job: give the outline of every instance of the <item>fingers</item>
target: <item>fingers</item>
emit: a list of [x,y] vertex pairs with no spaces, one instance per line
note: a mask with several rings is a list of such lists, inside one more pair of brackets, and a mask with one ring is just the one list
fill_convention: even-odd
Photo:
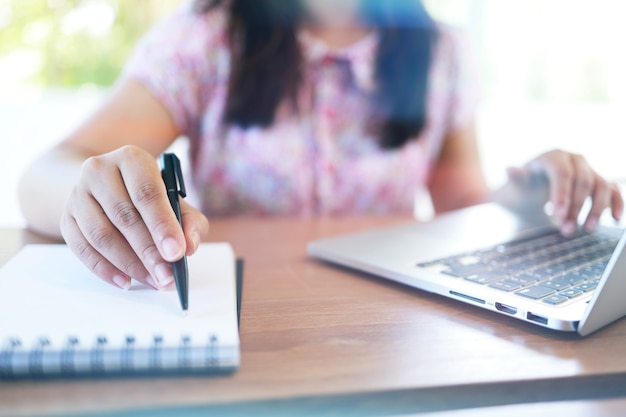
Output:
[[[129,289],[131,285],[131,275],[122,271],[95,249],[87,239],[76,222],[75,218],[65,214],[61,221],[61,228],[63,236],[69,247],[76,256],[86,265],[89,270],[105,282],[125,290]],[[146,277],[137,279],[146,284],[156,288],[156,284]],[[100,234],[94,233],[93,238],[108,240],[104,234]],[[135,277],[144,276],[140,273],[134,273]]]
[[610,188],[611,196],[611,209],[613,218],[617,221],[621,221],[623,216],[624,208],[624,199],[617,184],[611,184]]
[[[122,177],[122,173],[114,163],[93,158],[85,163],[85,178],[78,191],[87,196],[76,202],[76,206],[72,208],[79,227],[91,245],[121,270],[140,281],[155,287],[165,287],[173,281],[173,274],[169,262],[165,261],[157,248],[146,223],[130,196]],[[154,178],[146,177],[145,184],[154,183]],[[173,216],[171,207],[164,215]],[[159,176],[155,181],[162,181]],[[80,189],[88,185],[90,188]],[[174,216],[175,225],[178,224]],[[105,235],[102,239],[99,234]],[[133,265],[142,265],[140,268]],[[149,172],[149,167],[144,168]]]
[[[64,233],[68,245],[78,253],[81,260],[89,267],[101,262],[108,263],[115,267],[118,273],[156,288],[167,285],[172,279],[171,267],[161,257],[150,234],[137,209],[133,204],[127,192],[114,158],[90,158],[84,163],[81,177],[66,212],[73,222],[68,222],[70,230]],[[108,268],[103,271],[92,270],[101,278],[108,282],[112,279]],[[88,254],[93,260],[82,258],[81,253]],[[80,233],[72,232],[74,223]],[[92,249],[84,249],[87,244]]]
[[550,186],[550,200],[553,204],[556,218],[561,222],[561,230],[564,235],[573,235],[577,229],[577,220],[586,200],[591,197],[591,207],[584,224],[585,231],[594,231],[597,227],[601,215],[606,208],[611,207],[613,216],[616,220],[620,220],[624,207],[623,198],[617,186],[610,184],[593,170],[587,162],[584,157],[562,151],[551,151],[535,159],[528,164],[529,169],[535,172],[543,172],[549,180]]
[[187,248],[186,255],[190,256],[194,254],[198,248],[202,240],[207,238],[209,230],[209,221],[201,212],[194,208],[185,201],[181,199],[181,212],[183,225],[183,229],[186,240],[186,246]]
[[574,167],[569,158],[569,154],[558,151],[553,151],[540,156],[529,164],[529,168],[536,173],[542,173],[547,177],[549,184],[549,199],[553,206],[555,215],[562,224],[565,224],[570,210],[572,190],[575,177]]
[[[598,176],[593,171],[587,163],[584,157],[570,154],[569,157],[573,172],[570,203],[569,210],[566,217],[563,221],[563,229],[566,234],[572,234],[576,232],[578,216],[587,197],[597,197],[598,200],[593,199],[593,204],[596,205],[595,212],[602,212],[608,205],[608,197],[606,193],[608,190],[607,184]],[[599,217],[599,215],[588,220],[588,224],[594,226],[589,230],[595,230]],[[593,194],[596,189],[597,195]]]
[[599,176],[595,175],[597,177],[595,180],[595,188],[592,197],[592,205],[585,222],[584,227],[587,231],[594,231],[598,225],[600,217],[605,209],[611,205],[611,190],[609,184],[604,181]]
[[79,180],[67,204],[61,225],[63,235],[68,245],[93,273],[110,284],[127,289],[132,278],[154,288],[171,287],[173,280],[171,262],[178,260],[185,254],[192,255],[208,233],[209,223],[205,216],[181,199],[184,230],[180,226],[169,202],[158,165],[152,156],[139,148],[125,147],[116,151],[86,160],[83,166]]
[[601,177],[596,174],[595,187],[592,199],[592,206],[585,223],[585,229],[588,231],[592,231],[596,229],[603,211],[608,207],[610,207],[612,216],[616,221],[620,221],[622,218],[624,207],[624,200],[618,185],[614,183],[610,184],[608,183]]
[[117,151],[124,154],[119,159],[119,170],[131,200],[157,247],[162,258],[167,261],[173,262],[182,258],[186,250],[186,239],[169,203],[159,168],[153,158],[147,153],[135,147],[124,147]]

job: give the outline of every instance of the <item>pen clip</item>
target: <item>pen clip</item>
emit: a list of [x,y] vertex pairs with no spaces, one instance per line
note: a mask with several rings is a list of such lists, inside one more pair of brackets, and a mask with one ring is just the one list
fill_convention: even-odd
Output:
[[181,197],[186,198],[186,190],[183,178],[180,161],[176,155],[172,153],[167,153],[162,155],[162,163],[163,169],[162,173],[167,189],[174,189]]
[[183,178],[181,166],[180,161],[176,155],[172,154],[174,158],[173,159],[174,167],[176,175],[178,186],[178,192],[181,197],[185,198],[186,196],[186,190]]

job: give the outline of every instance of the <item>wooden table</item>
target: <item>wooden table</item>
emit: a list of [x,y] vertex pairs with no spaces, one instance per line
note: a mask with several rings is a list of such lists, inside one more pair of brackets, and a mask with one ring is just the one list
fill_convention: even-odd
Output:
[[[0,383],[0,414],[18,415],[83,413],[134,410],[140,415],[180,415],[210,412],[220,415],[365,415],[400,414],[545,401],[570,401],[583,399],[626,398],[626,319],[585,338],[553,332],[423,292],[315,261],[306,255],[306,242],[316,238],[411,220],[397,217],[365,217],[344,219],[216,219],[211,224],[211,239],[231,241],[238,255],[246,259],[241,330],[242,365],[233,376],[206,378],[202,377],[6,382]],[[22,230],[0,230],[0,262],[4,262],[25,243],[43,240]]]

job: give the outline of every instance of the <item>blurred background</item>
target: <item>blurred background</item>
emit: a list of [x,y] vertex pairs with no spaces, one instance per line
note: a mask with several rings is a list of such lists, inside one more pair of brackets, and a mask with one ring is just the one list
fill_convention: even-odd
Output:
[[[625,181],[626,167],[623,154],[626,150],[626,60],[623,43],[626,38],[626,2],[618,0],[425,0],[427,7],[437,19],[464,29],[471,43],[483,90],[478,125],[485,172],[493,187],[504,181],[506,166],[521,164],[538,153],[557,147],[584,154],[600,173],[614,180]],[[3,147],[0,177],[9,189],[0,210],[0,226],[18,226],[23,224],[15,199],[7,196],[14,195],[19,174],[36,155],[59,140],[89,114],[103,100],[137,41],[149,27],[184,2],[179,0],[0,0],[0,131]]]

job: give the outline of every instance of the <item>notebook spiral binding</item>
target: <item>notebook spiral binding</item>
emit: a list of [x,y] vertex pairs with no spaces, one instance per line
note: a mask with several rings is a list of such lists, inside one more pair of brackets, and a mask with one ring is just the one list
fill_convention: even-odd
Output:
[[26,348],[24,342],[18,338],[10,338],[4,342],[0,351],[0,379],[29,376],[34,377],[52,375],[73,376],[71,375],[121,373],[183,371],[209,369],[219,366],[219,348],[217,336],[212,334],[204,343],[192,343],[191,337],[183,336],[175,347],[165,345],[163,335],[153,335],[150,348],[138,348],[135,336],[127,336],[122,347],[111,346],[107,336],[98,336],[90,347],[83,347],[80,340],[74,336],[68,337],[62,349],[55,349],[47,337],[39,337],[30,349]]

